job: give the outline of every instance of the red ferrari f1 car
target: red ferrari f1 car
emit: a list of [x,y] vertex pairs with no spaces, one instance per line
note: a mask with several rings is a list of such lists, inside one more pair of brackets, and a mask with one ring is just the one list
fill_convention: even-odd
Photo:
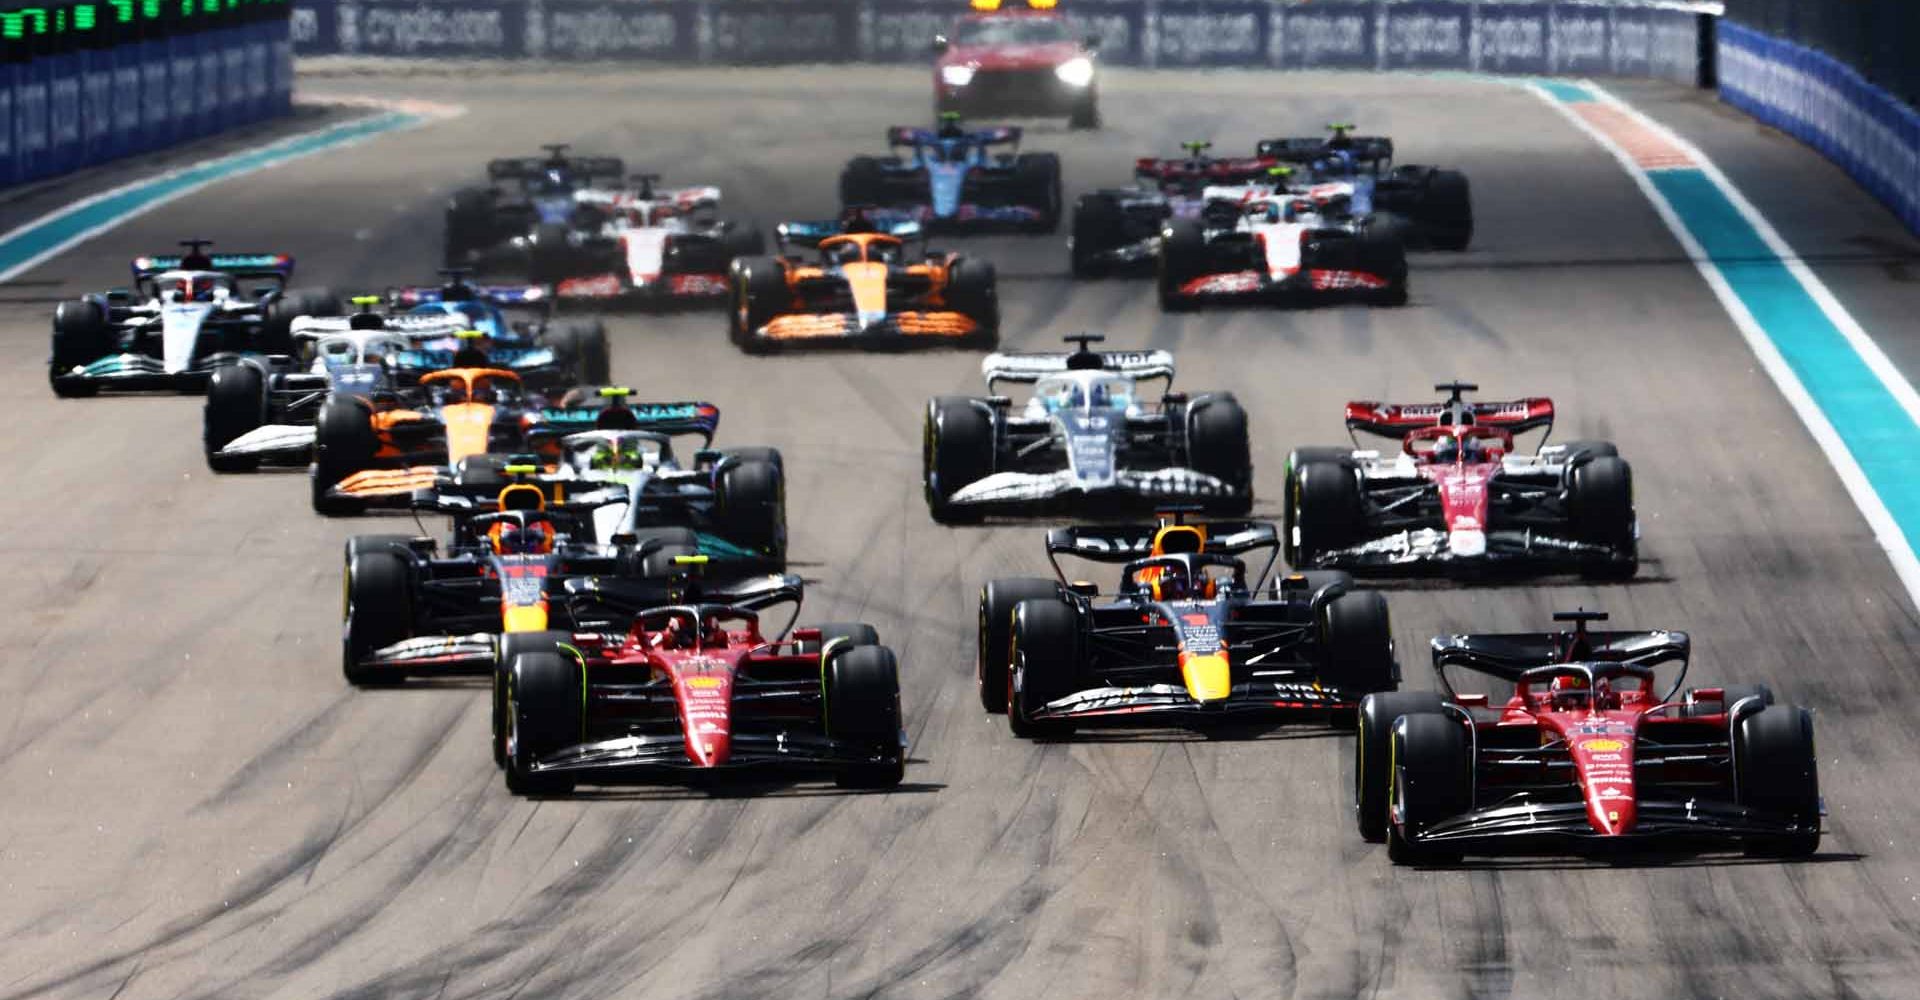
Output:
[[[1528,847],[1600,847],[1664,841],[1731,843],[1754,855],[1798,857],[1813,854],[1820,842],[1822,817],[1811,716],[1805,708],[1777,702],[1762,685],[1682,689],[1691,644],[1686,633],[1667,631],[1588,631],[1605,613],[1581,610],[1553,616],[1573,627],[1561,632],[1440,636],[1431,642],[1442,691],[1371,694],[1360,703],[1354,786],[1359,831],[1367,841],[1386,840],[1397,864],[1456,860],[1462,855]],[[1457,666],[1513,685],[1509,700],[1493,709],[1486,694],[1457,693],[1446,671]],[[1680,669],[1664,687],[1656,681],[1655,667],[1676,662]]]

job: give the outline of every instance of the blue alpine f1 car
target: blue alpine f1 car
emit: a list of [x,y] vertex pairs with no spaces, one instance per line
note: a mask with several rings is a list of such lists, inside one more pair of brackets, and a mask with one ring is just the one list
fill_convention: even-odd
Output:
[[961,126],[956,115],[945,114],[935,129],[896,126],[888,130],[889,156],[859,156],[851,160],[840,177],[842,207],[868,206],[876,218],[918,222],[929,228],[1003,228],[1042,233],[1055,231],[1062,211],[1061,174],[1058,154],[1019,152],[1022,130],[1011,125],[969,131]]

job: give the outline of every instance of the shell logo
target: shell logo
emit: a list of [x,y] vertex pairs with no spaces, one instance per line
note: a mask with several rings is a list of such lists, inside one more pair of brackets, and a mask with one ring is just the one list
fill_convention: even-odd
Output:
[[695,689],[716,689],[722,685],[721,679],[713,677],[699,676],[685,679],[685,683],[687,687]]
[[1580,745],[1583,750],[1589,752],[1617,752],[1625,749],[1626,744],[1622,741],[1614,739],[1592,739],[1584,742]]

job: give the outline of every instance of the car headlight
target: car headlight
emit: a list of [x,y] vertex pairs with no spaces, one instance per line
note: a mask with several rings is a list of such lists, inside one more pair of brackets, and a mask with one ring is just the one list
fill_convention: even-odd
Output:
[[1074,87],[1086,87],[1093,81],[1094,67],[1091,59],[1080,57],[1066,61],[1055,68],[1055,75],[1060,81]]
[[941,79],[947,86],[962,87],[969,85],[976,72],[975,67],[962,65],[952,65],[941,68]]

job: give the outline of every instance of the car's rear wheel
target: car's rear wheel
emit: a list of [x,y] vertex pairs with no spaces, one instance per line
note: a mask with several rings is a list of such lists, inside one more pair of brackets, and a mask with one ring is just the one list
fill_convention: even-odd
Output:
[[1189,458],[1195,470],[1220,480],[1236,491],[1229,497],[1210,502],[1208,507],[1218,513],[1233,515],[1243,514],[1250,510],[1253,500],[1253,476],[1247,414],[1235,399],[1228,395],[1198,401],[1188,412],[1187,443]]
[[1109,271],[1101,256],[1125,243],[1125,218],[1118,202],[1112,195],[1094,193],[1082,195],[1076,202],[1071,223],[1070,257],[1073,277],[1082,279],[1100,277]]
[[1820,801],[1812,716],[1806,709],[1793,705],[1777,704],[1741,717],[1734,730],[1734,758],[1739,790],[1739,802],[1769,819],[1789,821],[1798,827],[1796,832],[1749,839],[1746,846],[1749,853],[1762,856],[1799,858],[1810,856],[1818,850],[1820,839]]
[[1075,102],[1070,112],[1068,122],[1070,129],[1098,129],[1102,123],[1099,111],[1097,90],[1090,85],[1084,95]]
[[266,417],[267,399],[266,378],[261,370],[253,365],[236,363],[218,366],[211,375],[203,411],[203,448],[208,465],[213,472],[226,473],[249,471],[258,467],[260,460],[257,455],[221,456],[220,450],[236,439],[262,426]]
[[1034,714],[1048,704],[1075,691],[1082,653],[1078,613],[1073,605],[1063,600],[1053,598],[1022,601],[1015,607],[1010,648],[1010,674],[1007,713],[1010,732],[1017,737],[1032,739],[1069,735],[1074,727],[1071,721],[1036,719]]
[[1386,839],[1388,823],[1388,800],[1391,773],[1390,740],[1394,723],[1400,716],[1443,712],[1444,701],[1438,693],[1427,691],[1389,691],[1368,695],[1361,700],[1356,712],[1357,719],[1353,776],[1354,806],[1359,832],[1365,841],[1378,844]]
[[570,244],[568,227],[560,223],[540,223],[534,227],[527,245],[528,271],[530,280],[538,285],[556,283],[566,279],[572,267],[573,249]]
[[540,339],[553,350],[557,363],[572,381],[580,384],[601,385],[611,381],[608,337],[604,324],[598,320],[561,324],[547,331]]
[[858,156],[850,160],[840,176],[839,189],[841,203],[843,208],[858,206],[877,206],[885,204],[887,195],[885,174],[878,159],[870,156]]
[[1160,306],[1163,312],[1182,312],[1194,310],[1197,304],[1195,299],[1182,293],[1182,289],[1201,274],[1205,264],[1206,247],[1204,234],[1199,222],[1191,219],[1174,219],[1168,221],[1162,232],[1156,279]]
[[1568,477],[1566,503],[1573,533],[1579,541],[1609,547],[1615,558],[1590,563],[1585,575],[1602,579],[1624,579],[1632,577],[1637,569],[1637,545],[1635,537],[1631,471],[1627,462],[1615,456],[1602,456],[1574,465]]
[[476,188],[457,191],[449,200],[444,214],[443,254],[444,264],[449,267],[462,267],[467,264],[472,253],[484,249],[493,239],[494,198],[491,189]]
[[977,519],[977,515],[967,507],[950,505],[948,500],[956,491],[987,476],[993,471],[995,455],[993,419],[970,399],[965,397],[938,397],[930,404],[923,432],[923,482],[930,514],[939,523],[958,523]]
[[720,527],[729,541],[760,553],[768,558],[784,562],[786,551],[786,524],[784,502],[784,485],[781,467],[770,462],[744,461],[723,470],[716,485],[715,512]]
[[944,294],[949,307],[973,320],[977,327],[970,340],[976,347],[991,348],[998,343],[1000,322],[995,269],[990,262],[969,257],[960,257],[952,261],[948,273],[948,283]]
[[294,321],[302,317],[333,317],[342,315],[343,307],[338,295],[328,288],[286,289],[266,308],[266,322],[258,348],[266,354],[292,355],[294,351],[292,328]]
[[1056,580],[1039,578],[1012,578],[989,581],[982,589],[979,600],[976,667],[976,686],[983,709],[990,714],[1005,714],[1008,706],[1007,689],[1014,610],[1023,601],[1059,597],[1060,585]]
[[1015,165],[1015,183],[1021,203],[1040,211],[1040,218],[1028,227],[1030,232],[1050,233],[1058,229],[1063,202],[1060,158],[1054,153],[1022,153],[1017,157]]
[[1352,590],[1327,602],[1323,607],[1320,631],[1325,658],[1326,678],[1346,693],[1359,694],[1390,691],[1397,685],[1391,622],[1385,595],[1373,590]]
[[843,788],[879,789],[897,787],[904,778],[905,754],[900,742],[902,732],[897,661],[892,651],[883,645],[858,645],[829,657],[825,667],[826,734],[836,742],[870,748],[878,760],[842,767],[836,774],[836,783]]

